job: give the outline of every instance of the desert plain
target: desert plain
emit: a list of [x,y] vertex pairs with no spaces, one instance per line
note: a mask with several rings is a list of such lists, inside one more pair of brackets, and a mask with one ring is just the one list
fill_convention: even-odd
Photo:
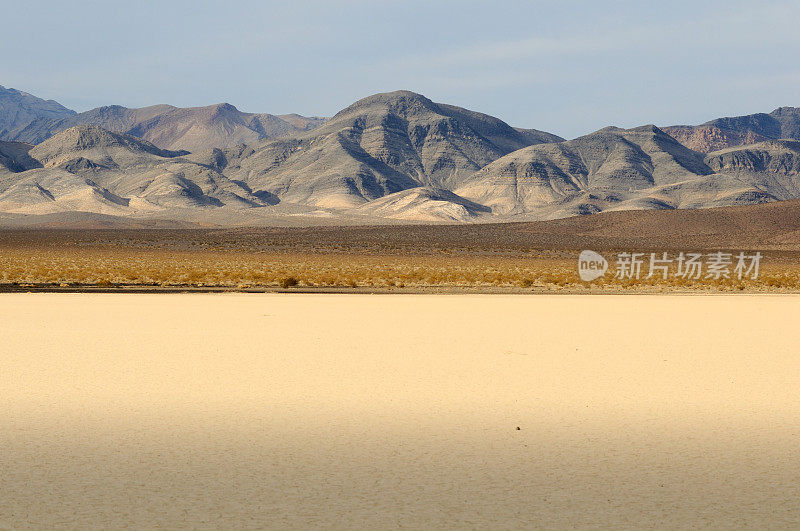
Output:
[[[273,227],[177,227],[167,222],[146,222],[91,215],[26,217],[23,227],[0,217],[0,291],[254,291],[371,292],[590,293],[679,292],[796,293],[800,288],[800,201],[781,201],[767,204],[695,210],[620,211],[548,221],[513,223],[367,225],[316,225]],[[614,279],[614,259],[620,252],[643,252],[645,263],[651,253],[667,253],[673,260],[682,252],[763,254],[757,278],[738,278],[731,263],[729,278],[688,278],[678,277],[674,262],[666,279],[656,275],[647,279],[647,263],[640,278]],[[577,258],[584,248],[602,252],[609,262],[610,273],[590,284],[579,279]]]
[[[0,230],[0,469],[0,528],[416,528],[631,527],[792,528],[800,524],[799,363],[793,330],[800,305],[800,202],[790,201],[754,206],[685,211],[612,212],[554,221],[530,223],[189,228],[161,224],[136,226],[103,216],[43,217]],[[582,249],[593,249],[610,258],[617,252],[762,252],[764,259],[757,279],[615,279],[608,275],[588,284],[578,277],[577,258]]]
[[800,529],[800,359],[796,333],[800,302],[800,109],[797,105],[800,1],[651,3],[629,1],[622,10],[597,2],[419,2],[238,2],[234,8],[203,2],[83,2],[13,2],[0,37],[0,413],[0,529],[686,529]]
[[0,295],[0,368],[0,523],[6,528],[387,528],[655,527],[792,528],[800,524],[800,398],[800,365],[793,333],[800,300],[796,295],[630,296],[538,295],[200,294],[8,293]]

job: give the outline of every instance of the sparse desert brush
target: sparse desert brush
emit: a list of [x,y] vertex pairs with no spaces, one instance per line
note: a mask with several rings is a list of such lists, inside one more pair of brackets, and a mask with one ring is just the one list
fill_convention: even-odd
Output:
[[290,288],[298,285],[299,283],[298,279],[292,276],[282,278],[279,282],[280,287],[284,289]]
[[788,258],[764,268],[758,280],[695,280],[671,276],[666,280],[657,278],[623,281],[613,278],[613,271],[588,285],[578,278],[575,258],[578,252],[544,253],[527,251],[500,253],[426,251],[393,254],[372,252],[359,247],[345,246],[322,248],[316,252],[299,252],[286,245],[278,250],[267,248],[244,250],[236,247],[236,241],[227,241],[223,244],[186,250],[182,247],[167,249],[150,246],[131,246],[108,243],[85,245],[61,245],[51,242],[39,245],[4,245],[0,239],[0,283],[11,283],[97,285],[102,281],[114,285],[145,285],[235,287],[241,285],[266,287],[323,286],[479,288],[492,290],[559,291],[570,290],[615,292],[619,291],[712,290],[737,292],[753,290],[784,291],[800,291],[800,261]]

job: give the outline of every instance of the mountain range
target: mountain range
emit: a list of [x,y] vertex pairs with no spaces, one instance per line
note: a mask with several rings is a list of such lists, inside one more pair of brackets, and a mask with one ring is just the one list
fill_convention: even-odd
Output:
[[734,117],[719,118],[697,126],[678,126],[664,127],[665,131],[686,146],[698,152],[707,153],[731,147],[769,140],[788,139],[800,139],[800,108],[790,107],[781,107],[768,114],[763,113]]
[[169,105],[157,105],[141,108],[128,108],[117,105],[100,107],[80,113],[65,108],[56,102],[42,100],[24,92],[0,86],[0,140],[37,144],[64,130],[80,125],[95,125],[110,131],[126,134],[147,140],[163,148],[195,151],[213,147],[225,147],[302,132],[313,128],[325,121],[321,118],[300,116],[296,114],[282,115],[243,113],[230,104],[224,103],[203,107],[180,108]]
[[410,91],[377,94],[361,99],[328,119],[242,113],[228,103],[190,109],[161,105],[137,109],[114,106],[79,113],[19,91],[0,87],[0,218],[92,212],[141,220],[154,219],[225,225],[321,223],[452,222],[552,219],[612,210],[689,209],[752,204],[800,198],[800,109],[784,107],[770,113],[719,119],[697,126],[606,128],[570,141],[540,130],[516,128],[485,114],[434,101]]

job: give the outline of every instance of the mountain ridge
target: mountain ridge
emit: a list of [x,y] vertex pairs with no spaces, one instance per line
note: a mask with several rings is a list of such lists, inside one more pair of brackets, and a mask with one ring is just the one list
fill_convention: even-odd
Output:
[[11,88],[6,88],[0,85],[0,140],[11,141],[20,139],[15,137],[32,121],[38,119],[57,119],[64,118],[77,114],[72,110],[67,108],[53,100],[45,100],[19,90]]
[[696,126],[681,125],[664,127],[665,131],[689,148],[702,153],[707,153],[735,146],[751,144],[767,140],[790,139],[800,139],[800,108],[792,107],[780,107],[769,113],[758,113],[733,117],[718,118]]
[[[766,114],[719,119],[712,126],[729,131],[730,139],[746,130],[754,142],[704,153],[687,147],[672,131],[650,124],[628,129],[609,126],[569,141],[536,129],[518,129],[495,117],[433,100],[409,90],[367,95],[319,124],[298,115],[275,116],[244,113],[228,103],[187,109],[163,105],[135,109],[111,105],[55,120],[60,123],[104,121],[117,131],[84,122],[56,132],[37,144],[0,141],[0,212],[37,215],[72,211],[222,225],[318,222],[363,223],[367,220],[411,222],[471,222],[545,220],[615,210],[690,209],[762,203],[800,198],[800,141],[765,138],[794,132],[797,109],[787,106]],[[195,140],[198,147],[222,143],[228,146],[189,150],[162,147]],[[263,137],[282,123],[291,125],[292,131],[277,138]],[[52,119],[40,117],[34,123],[53,125]]]
[[302,132],[321,124],[324,119],[297,115],[288,115],[286,120],[278,116],[267,114],[244,113],[229,103],[221,103],[208,106],[183,108],[163,104],[140,108],[128,108],[117,105],[102,107],[56,119],[40,118],[32,121],[13,136],[12,140],[39,143],[59,132],[78,125],[96,125],[108,130],[142,138],[164,149],[198,151],[216,147],[223,147]]

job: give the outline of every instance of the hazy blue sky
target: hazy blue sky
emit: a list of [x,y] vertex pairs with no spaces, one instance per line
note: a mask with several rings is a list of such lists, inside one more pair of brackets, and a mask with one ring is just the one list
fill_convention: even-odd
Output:
[[138,107],[158,103],[191,106],[227,101],[244,111],[330,115],[367,94],[405,88],[437,100],[496,115],[516,126],[534,127],[573,137],[610,124],[626,127],[644,124],[698,123],[719,116],[771,110],[780,105],[800,106],[800,2],[678,1],[378,1],[285,1],[230,0],[26,1],[0,0],[5,21],[0,36],[0,85],[21,89],[81,111],[107,103]]

